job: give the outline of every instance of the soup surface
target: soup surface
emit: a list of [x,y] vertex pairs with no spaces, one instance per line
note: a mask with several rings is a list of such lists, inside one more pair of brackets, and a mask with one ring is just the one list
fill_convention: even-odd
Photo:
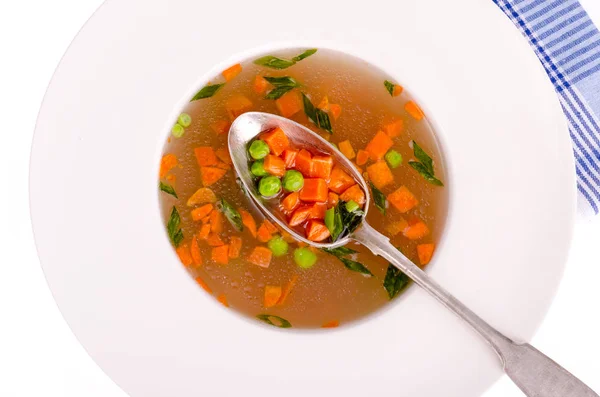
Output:
[[[371,313],[397,297],[409,284],[408,278],[384,260],[358,244],[350,243],[344,249],[326,252],[305,246],[272,225],[255,207],[238,182],[227,150],[227,136],[231,122],[239,115],[250,110],[278,114],[305,125],[329,141],[356,164],[371,187],[371,204],[366,219],[376,229],[387,236],[407,257],[420,266],[426,266],[434,255],[446,218],[448,195],[441,153],[431,126],[419,106],[399,84],[374,66],[345,54],[329,50],[290,50],[267,55],[230,67],[199,91],[183,110],[165,145],[160,170],[160,200],[168,236],[182,263],[201,286],[225,306],[274,326],[304,328],[335,327]],[[298,188],[297,174],[287,179],[273,164],[287,158],[271,145],[246,149],[258,154],[255,167],[257,183],[266,178],[265,189],[271,189],[281,181],[280,200],[293,193],[311,200],[297,205],[319,206],[305,222],[317,223],[323,237],[333,225],[324,217],[328,209],[331,213],[343,203],[343,211],[362,210],[356,190],[347,192],[353,184],[344,185],[338,176],[326,175],[327,199]],[[304,162],[285,166],[287,171],[297,171],[310,179],[310,168],[320,166]],[[271,156],[266,170],[263,163],[267,155]],[[299,225],[303,231],[308,223]]]

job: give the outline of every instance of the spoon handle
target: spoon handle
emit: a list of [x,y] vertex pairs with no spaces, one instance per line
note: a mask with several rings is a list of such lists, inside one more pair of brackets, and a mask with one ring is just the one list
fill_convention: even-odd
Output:
[[559,365],[530,345],[526,344],[517,344],[496,330],[447,291],[393,246],[387,237],[378,232],[365,222],[361,226],[353,235],[353,239],[370,249],[375,254],[385,258],[409,277],[418,285],[435,297],[445,306],[466,322],[489,343],[499,356],[506,373],[525,394],[530,397],[600,397],[582,382]]

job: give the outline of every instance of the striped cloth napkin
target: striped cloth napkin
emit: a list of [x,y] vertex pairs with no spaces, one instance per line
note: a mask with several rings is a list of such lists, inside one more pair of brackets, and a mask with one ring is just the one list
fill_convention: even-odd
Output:
[[575,159],[579,198],[578,206],[581,213],[585,214],[600,213],[600,207],[600,33],[578,1],[574,0],[493,0],[520,30],[529,42],[545,69],[554,86],[568,121]]

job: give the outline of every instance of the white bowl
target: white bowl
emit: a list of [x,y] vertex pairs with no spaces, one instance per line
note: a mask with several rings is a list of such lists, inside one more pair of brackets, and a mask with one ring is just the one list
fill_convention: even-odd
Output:
[[527,44],[493,2],[431,0],[426,2],[374,0],[359,10],[346,2],[309,0],[291,4],[267,0],[227,3],[180,0],[123,0],[106,2],[77,36],[55,73],[40,113],[31,157],[31,207],[38,252],[52,292],[68,323],[89,353],[114,381],[133,397],[218,395],[227,396],[283,393],[287,396],[326,395],[362,396],[383,393],[398,395],[467,397],[480,395],[502,372],[497,358],[474,333],[416,286],[382,312],[354,325],[329,332],[284,331],[255,324],[210,300],[185,272],[166,239],[158,210],[156,176],[164,137],[184,103],[209,78],[238,60],[267,49],[304,45],[333,48],[356,55],[386,70],[415,94],[440,133],[449,170],[450,210],[444,240],[429,273],[489,322],[513,338],[529,340],[546,313],[559,282],[570,242],[575,204],[574,166],[566,124],[550,83]]

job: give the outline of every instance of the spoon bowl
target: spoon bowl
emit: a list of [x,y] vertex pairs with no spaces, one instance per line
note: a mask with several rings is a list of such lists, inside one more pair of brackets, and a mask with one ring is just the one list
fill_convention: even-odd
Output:
[[341,166],[360,186],[365,193],[366,201],[364,207],[363,225],[365,220],[370,203],[369,187],[362,175],[352,163],[336,147],[313,131],[302,125],[286,118],[271,114],[259,112],[248,112],[239,116],[233,123],[230,129],[228,140],[229,148],[235,170],[244,187],[260,210],[280,227],[298,240],[318,248],[331,249],[345,245],[352,239],[352,235],[345,236],[332,243],[321,243],[308,240],[288,225],[285,219],[279,214],[274,214],[268,206],[265,200],[259,193],[253,176],[250,171],[249,165],[252,160],[247,149],[249,145],[261,132],[278,127],[285,131],[288,138],[296,147],[308,147],[312,150],[332,155],[336,165]]
[[[313,131],[297,123],[282,117],[266,113],[250,112],[238,117],[231,126],[228,139],[229,147],[235,169],[242,183],[252,200],[256,203],[263,213],[298,240],[315,247],[331,249],[345,245],[351,240],[359,242],[375,254],[386,259],[468,324],[496,351],[506,373],[528,397],[600,397],[594,391],[555,362],[528,344],[515,343],[495,329],[442,287],[392,245],[387,237],[373,229],[365,220],[370,201],[369,189],[363,177],[348,159],[332,145]],[[258,191],[249,168],[250,160],[247,145],[262,132],[279,126],[286,134],[289,140],[297,146],[329,154],[359,183],[366,196],[365,211],[361,225],[351,234],[331,243],[318,243],[307,239],[288,226],[286,220],[272,212],[265,203]]]

